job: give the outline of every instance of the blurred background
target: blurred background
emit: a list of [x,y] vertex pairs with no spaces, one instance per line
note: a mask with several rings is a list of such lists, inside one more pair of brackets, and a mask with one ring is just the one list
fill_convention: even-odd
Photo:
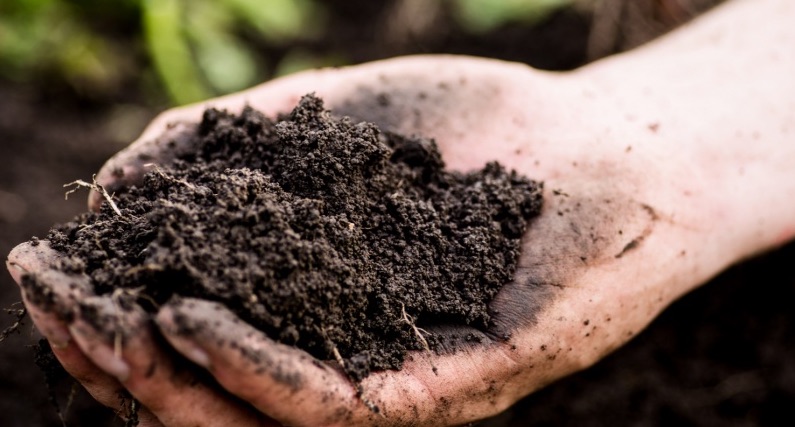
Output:
[[[86,208],[83,196],[64,201],[63,183],[89,178],[109,156],[133,141],[155,114],[171,107],[239,90],[272,78],[312,67],[348,65],[400,55],[420,53],[450,53],[476,55],[523,62],[542,69],[567,70],[641,44],[683,24],[721,1],[718,0],[101,0],[0,0],[0,159],[5,159],[0,171],[0,253],[6,254],[15,244],[46,233],[52,223],[63,222]],[[795,318],[789,308],[795,296],[795,271],[787,267],[795,252],[794,245],[740,265],[675,304],[632,342],[591,369],[566,379],[522,401],[503,414],[482,424],[488,426],[549,426],[676,425],[720,426],[795,425],[795,347]],[[0,426],[62,426],[41,373],[33,363],[34,332],[29,324],[0,344]],[[122,425],[115,413],[92,403],[83,391],[64,378],[55,390],[67,426]],[[0,274],[0,308],[18,309],[19,293],[6,273]],[[0,315],[0,330],[14,323],[14,317]]]

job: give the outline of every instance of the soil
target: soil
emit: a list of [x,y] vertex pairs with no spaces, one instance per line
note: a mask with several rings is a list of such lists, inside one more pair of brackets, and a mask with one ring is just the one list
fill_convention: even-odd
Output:
[[543,186],[493,163],[471,173],[447,172],[434,141],[379,132],[375,125],[332,117],[318,98],[309,95],[288,115],[275,123],[249,107],[238,116],[212,109],[206,111],[186,155],[167,165],[152,165],[141,184],[114,194],[115,209],[107,202],[99,213],[88,213],[49,232],[51,246],[69,258],[62,265],[71,273],[88,273],[97,295],[117,295],[119,288],[129,289],[127,296],[153,311],[173,298],[192,297],[221,302],[246,321],[284,344],[294,345],[323,360],[338,360],[352,379],[361,380],[373,369],[399,369],[408,350],[432,350],[440,338],[422,327],[440,324],[462,324],[484,329],[489,326],[488,305],[501,287],[512,279],[528,219],[540,212]]
[[[754,426],[795,425],[795,339],[795,320],[790,303],[795,299],[795,244],[791,244],[731,269],[675,303],[629,343],[584,372],[567,377],[522,400],[502,414],[480,424],[489,427],[546,426]],[[104,98],[91,98],[45,79],[31,85],[0,80],[0,158],[7,160],[0,173],[0,252],[8,253],[14,245],[35,235],[43,235],[52,223],[65,221],[85,209],[85,200],[75,196],[64,202],[62,185],[77,178],[88,178],[115,152],[127,145],[163,106],[134,91]],[[381,37],[392,1],[352,0],[325,0],[332,28],[312,50],[323,51],[328,45],[340,49],[354,63],[400,54],[421,53],[463,53],[513,60],[548,69],[571,69],[599,57],[586,57],[592,17],[576,11],[561,12],[535,27],[510,24],[483,35],[466,34],[449,20],[439,19],[433,26],[433,34],[413,35],[397,46]],[[4,427],[63,427],[49,400],[40,370],[31,361],[36,340],[28,322],[21,333],[10,336],[0,348],[0,416]],[[97,404],[79,387],[69,411],[65,410],[73,385],[66,381],[57,392],[69,426],[123,426],[116,413]],[[627,16],[615,23],[645,31],[644,39],[651,39],[681,23],[677,20],[650,25]],[[0,275],[0,300],[4,309],[20,299],[17,288],[7,275]],[[626,7],[668,5],[717,4],[719,0],[690,1],[624,0]],[[617,42],[609,55],[628,47]],[[7,316],[2,327],[15,323],[15,316]],[[271,59],[276,60],[284,53],[276,51]]]

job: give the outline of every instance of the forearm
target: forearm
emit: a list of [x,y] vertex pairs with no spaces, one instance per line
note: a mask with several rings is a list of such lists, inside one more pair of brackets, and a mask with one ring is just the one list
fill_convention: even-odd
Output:
[[592,64],[574,72],[587,88],[608,101],[610,113],[622,115],[640,129],[637,143],[660,156],[685,156],[693,161],[692,170],[684,176],[672,177],[672,184],[677,185],[682,204],[689,204],[709,218],[709,238],[724,251],[729,262],[786,242],[795,236],[795,77],[795,2],[788,0],[733,0],[669,35],[637,50]]

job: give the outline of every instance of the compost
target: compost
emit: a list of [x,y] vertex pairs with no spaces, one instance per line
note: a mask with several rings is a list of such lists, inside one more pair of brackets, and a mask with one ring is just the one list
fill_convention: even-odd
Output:
[[112,195],[117,208],[106,202],[98,213],[86,213],[51,230],[48,237],[53,248],[63,253],[70,269],[87,273],[96,294],[107,295],[120,288],[134,290],[139,304],[151,312],[173,298],[194,297],[220,302],[275,340],[300,348],[323,360],[343,359],[349,377],[359,381],[372,370],[399,369],[409,350],[433,351],[443,338],[432,332],[436,325],[466,325],[485,330],[490,326],[489,302],[513,276],[527,222],[542,206],[542,185],[492,162],[473,172],[447,171],[435,141],[380,131],[375,125],[332,116],[317,97],[307,95],[292,112],[273,120],[248,107],[238,115],[209,108],[191,139],[190,153],[166,164],[151,163],[142,183]]

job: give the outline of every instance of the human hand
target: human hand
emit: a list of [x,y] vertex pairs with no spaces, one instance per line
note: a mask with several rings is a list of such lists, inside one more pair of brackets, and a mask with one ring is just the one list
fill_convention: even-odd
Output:
[[[528,230],[515,280],[504,287],[491,306],[494,324],[487,332],[463,328],[431,330],[443,334],[475,334],[481,341],[454,353],[415,353],[400,372],[376,372],[362,382],[363,400],[341,372],[295,349],[276,343],[239,321],[221,306],[197,300],[163,307],[156,319],[161,333],[176,351],[208,370],[221,387],[180,366],[180,359],[164,346],[138,310],[118,314],[108,299],[89,295],[85,279],[50,271],[57,259],[44,242],[37,246],[21,245],[9,257],[9,264],[39,330],[53,342],[63,366],[104,404],[117,405],[116,392],[124,387],[147,408],[144,425],[234,425],[260,425],[276,421],[289,425],[458,424],[495,414],[534,389],[591,364],[641,330],[665,305],[736,259],[740,243],[704,242],[713,236],[706,224],[717,220],[707,195],[683,205],[683,191],[701,195],[706,183],[684,180],[692,165],[701,161],[691,150],[660,150],[654,127],[630,125],[607,114],[603,99],[583,99],[582,79],[537,72],[526,67],[494,61],[447,57],[400,58],[347,69],[304,73],[212,102],[212,106],[237,110],[247,103],[271,115],[289,109],[306,91],[316,91],[337,114],[375,122],[385,129],[434,137],[449,168],[472,169],[494,159],[546,184],[545,209]],[[144,162],[165,162],[181,149],[179,139],[200,117],[203,105],[168,112],[154,121],[137,143],[107,163],[97,179],[110,189],[139,180]],[[76,301],[89,302],[109,321],[127,324],[134,331],[115,349],[113,338],[96,333],[75,309]],[[22,273],[36,272],[40,281],[25,284]],[[176,327],[175,319],[197,326],[186,331]],[[380,414],[374,413],[365,402],[379,406]],[[92,195],[93,209],[102,201]]]

